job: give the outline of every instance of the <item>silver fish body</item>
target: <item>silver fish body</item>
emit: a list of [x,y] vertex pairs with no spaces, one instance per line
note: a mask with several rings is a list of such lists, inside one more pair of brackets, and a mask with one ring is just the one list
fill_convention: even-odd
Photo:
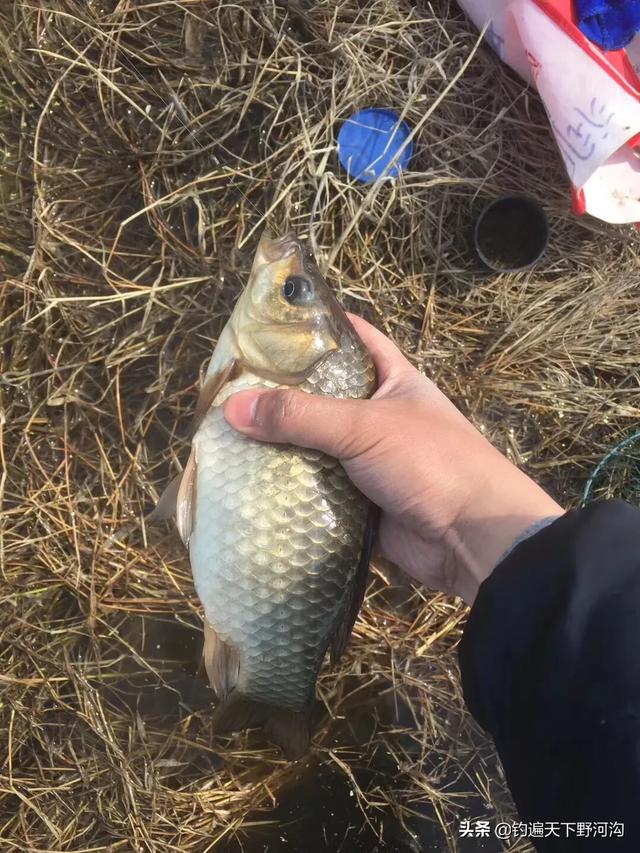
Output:
[[[229,395],[245,388],[279,386],[247,372],[223,387],[193,438],[197,465],[196,506],[189,548],[194,581],[209,624],[224,643],[237,651],[240,659],[236,690],[253,700],[293,711],[303,711],[313,698],[317,674],[330,641],[349,607],[367,519],[368,503],[349,480],[339,462],[316,450],[260,443],[235,432],[223,418],[222,405]],[[306,391],[329,396],[360,398],[369,397],[375,388],[375,373],[367,351],[355,336],[344,336],[340,349],[328,356],[300,387]]]
[[174,512],[180,535],[188,547],[195,585],[205,613],[203,661],[219,702],[212,723],[220,732],[262,724],[268,736],[292,758],[305,753],[310,740],[310,714],[318,671],[329,646],[334,660],[342,653],[361,602],[367,575],[372,526],[368,503],[356,489],[337,460],[315,450],[258,442],[233,430],[223,416],[223,404],[232,393],[249,388],[296,387],[307,393],[355,399],[370,397],[376,386],[375,370],[369,354],[301,241],[293,234],[279,239],[261,238],[250,276],[216,345],[196,409],[196,427],[190,456],[182,476],[168,487],[154,514],[157,519]]

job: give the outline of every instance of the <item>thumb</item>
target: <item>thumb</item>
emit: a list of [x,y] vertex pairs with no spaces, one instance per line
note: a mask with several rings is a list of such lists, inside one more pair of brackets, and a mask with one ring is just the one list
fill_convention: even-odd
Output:
[[330,455],[343,460],[357,455],[365,449],[365,443],[362,439],[365,433],[364,426],[367,404],[371,405],[370,401],[321,397],[297,390],[243,391],[231,396],[224,405],[224,417],[232,427],[243,434],[259,440],[280,443],[288,443],[320,450]]

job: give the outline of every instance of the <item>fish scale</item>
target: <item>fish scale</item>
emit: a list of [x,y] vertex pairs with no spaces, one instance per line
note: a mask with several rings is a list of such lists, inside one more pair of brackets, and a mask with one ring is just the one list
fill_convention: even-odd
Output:
[[[351,483],[338,461],[315,450],[257,442],[234,431],[223,418],[222,405],[230,394],[252,387],[283,387],[246,372],[223,387],[193,438],[197,467],[197,503],[189,548],[194,581],[207,618],[220,638],[240,653],[240,670],[236,689],[255,700],[294,711],[304,710],[313,696],[316,677],[330,639],[349,602],[367,519],[368,503]],[[363,398],[371,395],[375,384],[375,372],[364,346],[346,336],[339,350],[325,358],[300,388],[326,396]]]

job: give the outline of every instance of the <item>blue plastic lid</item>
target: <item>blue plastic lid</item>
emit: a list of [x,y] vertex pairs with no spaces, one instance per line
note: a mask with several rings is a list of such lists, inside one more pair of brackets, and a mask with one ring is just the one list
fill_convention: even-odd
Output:
[[[349,175],[365,183],[371,183],[383,174],[386,168],[396,156],[410,134],[410,129],[394,110],[383,108],[368,108],[358,112],[344,122],[338,134],[338,154],[340,162]],[[386,177],[397,177],[401,170],[407,167],[413,153],[413,143],[411,140],[385,174]]]

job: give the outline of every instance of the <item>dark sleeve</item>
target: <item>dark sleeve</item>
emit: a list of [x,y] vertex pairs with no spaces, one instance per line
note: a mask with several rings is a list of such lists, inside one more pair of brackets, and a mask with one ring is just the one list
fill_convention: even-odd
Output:
[[464,695],[472,714],[493,737],[522,821],[625,822],[623,838],[566,838],[535,841],[539,850],[640,851],[640,510],[613,500],[570,512],[516,547],[481,586],[460,643],[460,658]]

